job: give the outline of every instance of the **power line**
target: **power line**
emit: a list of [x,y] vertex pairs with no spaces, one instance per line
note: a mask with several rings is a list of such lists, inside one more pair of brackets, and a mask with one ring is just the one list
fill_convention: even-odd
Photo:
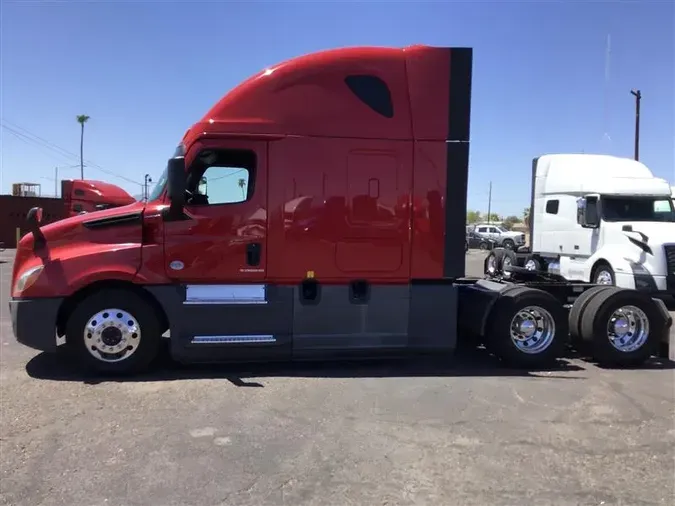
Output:
[[[4,125],[2,125],[5,130],[17,139],[32,147],[37,148],[41,152],[47,156],[54,157],[55,154],[53,150],[51,152],[45,151],[43,145],[42,145],[29,137],[23,134]],[[66,159],[71,162],[70,158],[62,154],[56,153],[62,159]]]
[[[3,118],[1,126],[11,133],[17,138],[25,142],[29,141],[34,143],[35,145],[43,147],[52,151],[59,156],[66,159],[79,161],[79,156],[33,133],[28,130]],[[93,168],[112,176],[143,187],[143,184],[104,168],[97,164],[89,160],[84,160],[88,167]]]

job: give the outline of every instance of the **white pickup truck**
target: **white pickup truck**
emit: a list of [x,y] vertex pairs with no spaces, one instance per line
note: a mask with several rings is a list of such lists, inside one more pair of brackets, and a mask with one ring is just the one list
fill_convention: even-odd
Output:
[[524,245],[525,243],[525,234],[520,232],[510,231],[499,225],[491,224],[476,224],[473,231],[478,235],[486,239],[493,240],[495,246],[513,250]]

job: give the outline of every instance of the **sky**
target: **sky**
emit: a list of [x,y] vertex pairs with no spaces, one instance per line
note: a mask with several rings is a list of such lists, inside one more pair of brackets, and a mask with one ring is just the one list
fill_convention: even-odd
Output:
[[498,1],[449,2],[289,2],[121,1],[67,1],[0,0],[0,193],[10,193],[12,182],[27,181],[41,183],[43,194],[54,194],[55,167],[59,167],[59,178],[79,177],[80,128],[75,115],[88,114],[84,143],[85,177],[115,183],[138,196],[145,173],[157,179],[185,131],[231,88],[260,70],[291,57],[327,48],[362,45],[403,46],[420,43],[437,46],[472,46],[474,53],[470,166],[468,208],[487,211],[489,186],[492,181],[492,210],[503,215],[520,215],[529,202],[531,159],[547,152],[584,152],[633,157],[635,113],[631,87],[642,91],[640,158],[656,175],[675,183],[675,1],[608,2]]

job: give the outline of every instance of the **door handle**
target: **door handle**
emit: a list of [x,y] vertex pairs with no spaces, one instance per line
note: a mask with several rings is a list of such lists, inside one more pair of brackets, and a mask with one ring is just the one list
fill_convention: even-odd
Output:
[[261,256],[261,251],[262,247],[261,243],[248,243],[246,250],[246,254],[247,264],[250,266],[257,266],[260,264]]

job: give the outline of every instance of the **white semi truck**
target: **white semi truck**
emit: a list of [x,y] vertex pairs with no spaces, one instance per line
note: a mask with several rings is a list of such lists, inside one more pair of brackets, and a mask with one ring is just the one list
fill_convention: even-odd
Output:
[[492,274],[495,270],[502,271],[507,264],[516,264],[534,271],[543,271],[561,276],[567,280],[609,285],[647,291],[658,295],[675,296],[675,209],[673,201],[673,189],[667,181],[654,176],[647,166],[635,160],[606,155],[578,154],[551,154],[534,158],[532,168],[532,189],[530,221],[530,248],[519,248],[517,253],[497,249],[486,261],[486,274]]

